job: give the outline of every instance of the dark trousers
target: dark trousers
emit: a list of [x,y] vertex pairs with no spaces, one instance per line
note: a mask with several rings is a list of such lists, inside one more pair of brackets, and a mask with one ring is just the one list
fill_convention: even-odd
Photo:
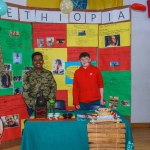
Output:
[[106,107],[104,105],[100,105],[100,100],[95,100],[97,101],[94,101],[90,103],[86,103],[80,102],[80,110],[92,110],[90,109],[94,107],[92,106],[97,106],[98,108],[98,106],[102,108],[102,107]]
[[28,106],[27,110],[30,117],[34,111],[33,108],[29,108]]

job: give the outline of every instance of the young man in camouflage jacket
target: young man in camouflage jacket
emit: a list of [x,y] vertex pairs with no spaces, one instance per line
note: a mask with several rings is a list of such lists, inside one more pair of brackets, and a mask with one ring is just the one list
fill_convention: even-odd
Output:
[[56,94],[56,88],[57,88],[55,80],[51,72],[43,68],[43,62],[44,64],[43,56],[40,52],[36,52],[32,54],[32,59],[33,69],[32,69],[28,72],[27,72],[23,78],[23,95],[25,102],[27,105],[29,114],[33,113],[32,112],[35,108],[36,100],[40,95],[41,91],[43,91],[43,94],[44,98],[48,100],[53,99],[55,100]]

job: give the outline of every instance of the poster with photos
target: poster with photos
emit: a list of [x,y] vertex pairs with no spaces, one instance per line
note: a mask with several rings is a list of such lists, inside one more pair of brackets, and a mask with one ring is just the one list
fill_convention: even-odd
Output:
[[33,30],[33,47],[36,48],[65,48],[66,46],[66,24],[46,24],[34,23],[32,24]]
[[19,125],[19,114],[12,114],[14,115],[10,114],[12,115],[1,116],[2,121],[3,123],[4,129],[7,128],[11,128],[20,126]]
[[[2,53],[3,62],[4,69],[3,70],[0,62],[0,71],[8,72],[9,77],[3,76],[5,75],[0,75],[0,96],[11,95],[15,94],[14,93],[14,88],[22,88],[22,69],[23,71],[25,66],[30,66],[32,65],[32,61],[31,56],[33,52],[32,41],[32,26],[33,25],[20,22],[13,22],[6,20],[0,20],[0,29],[1,27],[0,33],[0,37],[1,41],[0,46],[3,48],[1,49]],[[1,57],[1,52],[0,53],[0,59]],[[2,60],[0,60],[1,63],[2,61]]]
[[96,24],[67,24],[67,46],[70,47],[98,47],[98,25]]
[[131,78],[131,72],[129,71],[103,71],[102,74],[104,82],[104,100],[105,100],[109,103],[106,103],[107,108],[108,107],[112,107],[110,108],[115,109],[118,111],[123,115],[130,116],[131,112]]
[[131,36],[130,38],[131,34],[130,36],[131,28],[131,22],[118,22],[120,23],[107,24],[103,24],[99,25],[99,48],[115,47],[126,46],[130,46],[131,40],[130,42]]

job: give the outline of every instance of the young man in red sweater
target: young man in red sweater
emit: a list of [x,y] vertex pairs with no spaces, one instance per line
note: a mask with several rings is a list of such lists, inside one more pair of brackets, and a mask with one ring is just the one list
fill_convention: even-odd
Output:
[[103,90],[104,86],[103,83],[103,79],[100,70],[96,67],[90,64],[91,61],[89,53],[85,52],[82,52],[79,57],[79,59],[82,65],[79,69],[76,70],[74,75],[73,90],[73,102],[75,106],[76,109],[89,110],[91,105],[96,105],[101,106],[99,105],[104,105],[103,96]]

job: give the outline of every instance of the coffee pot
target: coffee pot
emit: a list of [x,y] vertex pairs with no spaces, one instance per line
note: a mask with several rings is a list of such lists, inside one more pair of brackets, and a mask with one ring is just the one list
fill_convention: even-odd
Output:
[[40,96],[37,97],[35,108],[35,118],[47,118],[47,101],[43,95],[43,90],[40,90]]

